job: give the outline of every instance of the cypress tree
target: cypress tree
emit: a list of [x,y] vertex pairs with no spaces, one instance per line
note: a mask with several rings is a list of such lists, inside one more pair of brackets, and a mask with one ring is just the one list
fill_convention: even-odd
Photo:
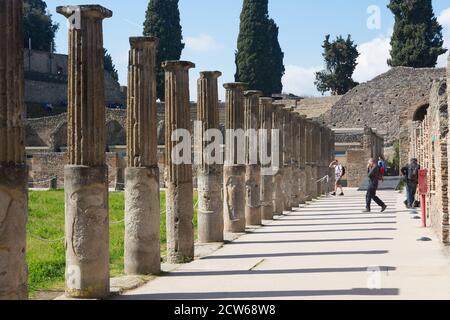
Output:
[[427,67],[435,67],[439,56],[447,52],[443,47],[443,42],[442,27],[438,22],[434,14],[431,0],[391,0],[388,7],[395,16],[395,21],[394,32],[391,41],[392,48],[391,53],[391,59],[387,60],[390,66],[405,66],[418,68]]
[[47,13],[47,4],[42,0],[25,0],[23,9],[24,15],[23,14],[24,36],[24,47],[29,49],[29,40],[31,37],[32,43],[32,49],[37,50],[46,51],[55,50],[55,43],[54,41],[56,32],[59,28],[59,25],[53,23],[51,14]]
[[179,60],[184,46],[182,34],[182,28],[180,22],[180,14],[178,4],[180,0],[150,0],[146,14],[146,18],[144,24],[144,36],[153,36],[159,38],[159,45],[156,56],[157,97],[162,101],[164,100],[165,88],[164,72],[161,66],[161,62],[168,60]]
[[236,69],[235,80],[241,82],[245,82],[249,84],[249,88],[255,90],[261,90],[267,97],[274,93],[280,93],[282,89],[281,79],[284,73],[283,59],[284,55],[280,47],[278,40],[278,28],[274,21],[269,19],[268,10],[268,0],[244,0],[243,7],[240,18],[240,29],[237,46],[236,59]]
[[359,53],[357,47],[351,39],[349,34],[346,40],[342,36],[338,36],[335,41],[330,42],[330,35],[327,35],[323,45],[324,51],[323,56],[325,60],[326,69],[317,73],[315,84],[317,88],[322,94],[330,90],[333,95],[341,95],[346,93],[357,85],[359,84],[353,80],[352,76],[357,65],[357,60]]

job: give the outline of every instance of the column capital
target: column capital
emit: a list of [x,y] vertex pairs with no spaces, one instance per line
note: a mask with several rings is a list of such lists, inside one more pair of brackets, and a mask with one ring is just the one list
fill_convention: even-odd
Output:
[[245,97],[252,97],[257,96],[258,98],[262,96],[262,91],[254,90],[247,90],[249,91],[245,91],[244,94]]
[[260,103],[263,104],[272,104],[274,100],[273,98],[267,97],[260,97]]
[[110,18],[114,15],[112,11],[102,6],[98,5],[70,5],[66,6],[59,6],[56,8],[56,12],[63,15],[67,18],[71,17],[78,12],[82,15],[94,18],[101,19]]
[[222,76],[222,72],[218,71],[203,71],[201,72],[200,73],[200,79],[216,79]]
[[162,62],[162,68],[166,71],[184,70],[188,70],[192,68],[195,68],[196,66],[195,64],[189,61],[169,60],[170,61],[166,61]]
[[150,48],[154,48],[158,46],[159,44],[159,38],[155,37],[130,37],[129,40],[132,49],[148,47]]
[[247,83],[239,82],[235,82],[233,83],[226,83],[223,85],[226,90],[246,90],[248,86],[248,84]]

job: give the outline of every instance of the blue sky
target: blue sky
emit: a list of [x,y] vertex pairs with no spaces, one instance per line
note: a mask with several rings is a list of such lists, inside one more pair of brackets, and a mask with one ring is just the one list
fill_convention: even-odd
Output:
[[[389,41],[394,22],[392,15],[386,6],[389,0],[269,0],[270,16],[275,19],[280,29],[279,41],[285,54],[286,75],[283,80],[284,91],[302,95],[319,95],[313,84],[315,71],[319,70],[323,64],[321,45],[327,33],[333,36],[351,34],[357,44],[361,53],[359,64],[354,76],[357,81],[364,82],[387,70],[386,60],[389,54]],[[234,81],[234,55],[239,27],[239,17],[243,0],[180,0],[180,9],[184,40],[186,45],[182,58],[196,63],[197,67],[191,71],[191,100],[195,100],[196,95],[195,84],[199,71],[218,70],[223,72],[221,83]],[[121,84],[126,85],[126,75],[129,43],[127,39],[131,36],[141,35],[148,0],[98,0],[93,1],[114,11],[114,17],[104,22],[104,44],[111,54],[118,69]],[[48,7],[55,21],[61,24],[57,35],[56,44],[58,53],[67,53],[67,30],[65,18],[55,12],[56,6],[82,4],[76,1],[60,0],[46,0]],[[443,25],[447,48],[450,47],[450,4],[445,0],[433,0],[435,13]],[[375,24],[368,28],[368,20],[378,22],[380,28]],[[446,57],[441,57],[438,65],[445,66]],[[380,19],[371,19],[378,16],[373,9],[379,8]],[[222,89],[219,97],[223,98]]]

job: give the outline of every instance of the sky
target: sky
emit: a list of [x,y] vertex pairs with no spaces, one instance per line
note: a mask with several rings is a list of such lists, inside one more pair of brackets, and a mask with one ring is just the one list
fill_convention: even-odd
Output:
[[[390,69],[386,62],[389,56],[390,38],[395,21],[387,6],[389,0],[269,0],[269,14],[276,22],[280,28],[279,41],[285,55],[286,74],[283,79],[283,92],[306,96],[320,96],[314,85],[314,73],[323,69],[322,44],[326,34],[330,34],[334,38],[339,35],[351,35],[358,47],[360,55],[353,79],[359,82],[365,82]],[[196,68],[190,71],[191,100],[196,101],[196,80],[200,71],[221,71],[224,75],[219,79],[220,84],[234,81],[235,66],[234,57],[239,29],[239,18],[243,0],[180,0],[179,3],[185,48],[181,59],[195,62]],[[104,21],[104,46],[108,49],[119,72],[120,83],[126,86],[129,43],[128,37],[142,35],[144,21],[148,0],[94,0],[96,4],[102,5],[113,11],[113,17]],[[83,4],[66,0],[45,0],[54,21],[61,25],[56,37],[56,49],[58,53],[67,54],[67,20],[55,11],[56,6]],[[445,46],[450,49],[450,3],[446,0],[433,0],[434,11],[444,28]],[[447,59],[445,55],[439,58],[438,66],[445,66]],[[219,96],[223,100],[225,90],[219,90]]]

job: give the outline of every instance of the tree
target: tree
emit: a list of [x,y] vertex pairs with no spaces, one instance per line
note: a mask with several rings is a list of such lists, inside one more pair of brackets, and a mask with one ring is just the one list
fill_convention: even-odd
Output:
[[284,54],[281,49],[278,39],[278,27],[273,19],[269,19],[268,8],[268,0],[244,0],[243,6],[240,18],[240,30],[238,38],[236,55],[235,59],[236,65],[235,81],[249,83],[249,89],[256,90],[261,90],[267,97],[274,93],[281,93],[282,89],[282,85],[281,80],[285,70],[283,63]]
[[32,49],[44,51],[48,51],[52,50],[55,51],[55,43],[54,41],[56,33],[60,26],[52,21],[52,15],[47,12],[47,4],[42,0],[24,0],[24,15],[23,19],[24,27],[24,47],[29,49],[29,40],[31,37]]
[[108,72],[109,72],[113,79],[117,82],[119,81],[119,77],[118,72],[113,62],[112,57],[108,52],[107,49],[104,49],[104,70]]
[[146,14],[146,18],[144,24],[144,36],[151,36],[159,38],[159,46],[157,50],[156,59],[157,92],[157,96],[160,100],[164,100],[165,90],[165,86],[164,71],[161,66],[161,62],[168,60],[179,60],[185,45],[182,41],[182,28],[180,22],[180,15],[178,5],[179,0],[150,0]]
[[325,60],[326,69],[316,73],[316,79],[315,84],[318,90],[323,94],[329,90],[334,95],[341,95],[346,93],[357,85],[359,84],[353,80],[352,76],[357,65],[357,60],[359,53],[349,34],[346,40],[341,36],[338,36],[335,41],[330,42],[330,35],[327,35],[323,45],[324,51],[323,56]]
[[427,67],[435,67],[439,56],[447,52],[443,47],[443,43],[442,27],[438,22],[434,14],[431,0],[391,0],[388,7],[395,16],[395,23],[393,35],[391,39],[391,57],[388,61],[389,66],[405,66],[418,68]]

